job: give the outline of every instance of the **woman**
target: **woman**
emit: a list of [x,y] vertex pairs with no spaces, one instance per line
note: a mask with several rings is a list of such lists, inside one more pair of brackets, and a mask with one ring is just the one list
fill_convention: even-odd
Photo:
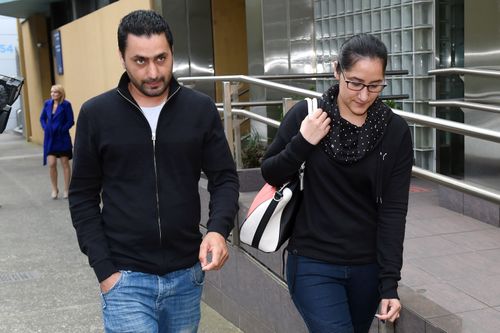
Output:
[[57,178],[57,158],[60,158],[61,163],[64,175],[64,187],[63,198],[67,199],[71,172],[69,161],[72,157],[72,144],[69,130],[74,124],[73,110],[69,101],[65,100],[65,91],[61,85],[53,85],[51,88],[51,99],[45,101],[40,118],[41,125],[44,131],[44,148],[43,165],[48,163],[52,189],[51,196],[52,199],[57,199],[59,192]]
[[387,61],[387,49],[381,41],[369,34],[359,34],[345,42],[334,65],[335,76],[338,82],[326,91],[319,102],[320,109],[308,117],[306,102],[300,102],[287,113],[273,142],[265,154],[262,166],[262,174],[268,183],[278,186],[295,177],[302,162],[306,161],[303,198],[297,215],[293,234],[288,244],[287,281],[291,296],[310,332],[367,332],[375,315],[381,320],[395,321],[399,316],[401,306],[397,292],[397,282],[400,278],[404,234],[413,155],[411,136],[408,126],[402,118],[392,112],[378,97],[385,86],[385,72]]

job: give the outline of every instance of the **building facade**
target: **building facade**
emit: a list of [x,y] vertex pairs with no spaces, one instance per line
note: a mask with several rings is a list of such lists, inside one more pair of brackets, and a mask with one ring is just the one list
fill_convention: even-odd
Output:
[[[499,108],[500,79],[469,74],[432,75],[428,72],[434,69],[453,68],[500,70],[499,62],[500,40],[496,37],[500,28],[500,0],[490,0],[480,2],[465,0],[296,0],[253,1],[247,0],[247,34],[249,42],[249,71],[251,75],[264,74],[332,73],[332,65],[343,42],[354,34],[364,32],[376,35],[386,44],[389,52],[388,70],[408,70],[408,75],[387,76],[388,86],[383,93],[388,95],[409,94],[408,99],[394,101],[397,109],[440,118],[498,131],[500,126],[497,114],[481,110],[452,106],[430,106],[429,101],[448,101],[455,100],[485,104]],[[497,167],[500,157],[498,144],[414,124],[410,124],[414,141],[415,164],[423,168],[497,190],[500,190],[500,174]],[[315,83],[316,91],[323,91],[334,81],[318,78]],[[267,96],[261,92],[257,91],[256,95]]]
[[[495,113],[452,106],[431,107],[428,101],[456,99],[500,106],[499,79],[472,75],[429,75],[430,70],[442,68],[469,68],[500,70],[500,41],[497,37],[500,26],[500,0],[356,0],[212,0],[96,1],[65,0],[51,2],[44,17],[35,16],[21,22],[25,68],[38,66],[38,76],[27,80],[26,89],[30,89],[30,103],[25,103],[32,113],[30,120],[36,119],[37,105],[48,93],[51,82],[64,83],[76,109],[87,98],[116,84],[117,77],[122,71],[117,61],[115,33],[119,18],[129,10],[136,8],[153,8],[161,12],[171,24],[175,38],[175,73],[177,77],[186,76],[240,74],[259,75],[274,74],[331,73],[333,62],[342,43],[353,34],[364,32],[375,34],[387,45],[389,53],[388,70],[407,70],[407,75],[387,76],[388,86],[382,94],[389,95],[407,94],[410,98],[394,101],[395,107],[404,111],[447,119],[493,130],[500,130],[499,118]],[[499,145],[419,125],[410,124],[413,136],[415,163],[419,167],[496,189],[500,189],[500,177],[497,166],[500,152]],[[66,71],[61,75],[56,74],[51,34],[60,30]],[[334,82],[327,78],[305,81],[283,82],[322,92]],[[250,87],[250,100],[265,100],[284,97],[257,87]],[[220,86],[207,83],[197,83],[197,88],[220,100]],[[27,137],[40,142],[41,133],[33,125]],[[77,50],[82,40],[93,47]]]

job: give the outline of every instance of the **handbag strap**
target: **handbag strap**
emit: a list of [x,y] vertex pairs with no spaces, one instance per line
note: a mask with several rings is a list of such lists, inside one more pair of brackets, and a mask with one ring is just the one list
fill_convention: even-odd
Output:
[[[312,115],[318,107],[318,103],[317,98],[305,98],[308,108],[308,116]],[[301,165],[299,169],[299,178],[300,190],[302,191],[304,187],[304,183],[303,182],[305,166],[305,160]]]
[[279,201],[273,199],[270,203],[261,219],[253,238],[252,243],[251,245],[256,248],[258,248],[258,246],[265,230],[268,224],[270,219],[274,212],[279,202]]

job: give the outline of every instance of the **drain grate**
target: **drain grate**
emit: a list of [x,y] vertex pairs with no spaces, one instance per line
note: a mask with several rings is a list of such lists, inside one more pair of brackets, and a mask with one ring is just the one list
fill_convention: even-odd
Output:
[[26,272],[20,272],[4,273],[0,272],[0,283],[16,282],[20,281],[24,281],[36,279],[41,275],[38,272],[34,271],[28,271]]

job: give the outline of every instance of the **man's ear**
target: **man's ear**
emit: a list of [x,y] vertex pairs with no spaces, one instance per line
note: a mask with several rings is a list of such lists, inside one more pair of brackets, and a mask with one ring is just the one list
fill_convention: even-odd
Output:
[[120,61],[122,65],[123,69],[126,69],[125,65],[125,61],[121,52],[120,51],[119,49],[118,52],[118,53]]

